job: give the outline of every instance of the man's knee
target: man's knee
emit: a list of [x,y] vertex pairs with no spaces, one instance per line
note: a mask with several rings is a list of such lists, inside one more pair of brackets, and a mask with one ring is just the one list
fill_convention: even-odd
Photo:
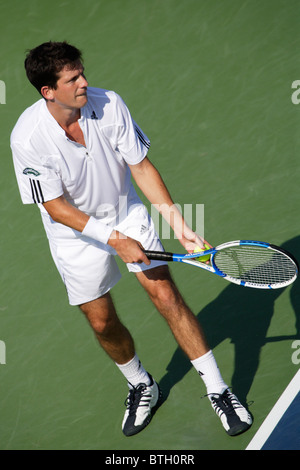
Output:
[[120,323],[115,311],[113,304],[110,298],[106,296],[84,304],[80,305],[79,307],[87,319],[95,333],[100,336],[105,336],[111,333],[118,325]]
[[148,291],[150,297],[155,304],[161,308],[171,309],[172,310],[183,303],[182,297],[171,277],[166,277],[166,278],[156,283],[154,283]]
[[159,312],[164,316],[166,320],[179,321],[184,316],[190,312],[184,300],[171,276],[171,275],[167,266],[162,266],[145,272],[138,277],[141,283]]
[[105,317],[107,318],[94,318],[90,320],[89,321],[92,328],[96,335],[101,336],[107,336],[113,333],[114,331],[117,327],[117,323],[115,320]]
[[181,303],[181,297],[175,285],[172,283],[166,281],[166,282],[162,284],[156,289],[154,289],[153,294],[152,294],[155,301],[160,304],[165,306],[171,308]]

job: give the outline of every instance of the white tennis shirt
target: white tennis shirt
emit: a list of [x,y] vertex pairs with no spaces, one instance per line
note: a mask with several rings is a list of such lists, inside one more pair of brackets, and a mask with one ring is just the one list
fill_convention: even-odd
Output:
[[101,219],[104,223],[115,225],[115,219],[122,209],[121,205],[126,203],[126,198],[136,198],[131,181],[131,173],[127,164],[138,164],[147,154],[150,144],[147,137],[133,120],[127,107],[119,95],[112,91],[87,87],[88,102],[81,110],[81,116],[78,122],[82,130],[86,145],[85,147],[67,138],[66,134],[48,110],[45,99],[41,99],[25,110],[18,120],[11,134],[11,145],[16,176],[22,201],[25,204],[36,203],[41,210],[48,235],[69,238],[79,237],[79,233],[65,226],[55,223],[48,215],[43,207],[42,203],[64,195],[69,202],[85,213]]

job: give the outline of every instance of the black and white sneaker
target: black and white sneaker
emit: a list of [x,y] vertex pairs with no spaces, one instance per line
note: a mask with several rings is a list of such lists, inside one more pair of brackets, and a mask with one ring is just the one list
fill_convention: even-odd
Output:
[[219,417],[227,434],[231,436],[235,436],[244,432],[249,429],[252,424],[252,418],[250,414],[246,409],[239,401],[236,396],[227,389],[221,394],[209,394],[208,396],[211,402],[212,406],[216,413]]
[[153,379],[151,375],[149,374],[151,381],[150,385],[148,385],[141,383],[129,390],[129,392],[125,404],[127,408],[124,417],[122,425],[123,433],[127,436],[131,436],[141,431],[150,423],[153,413],[158,406],[161,396],[161,392],[157,383]]

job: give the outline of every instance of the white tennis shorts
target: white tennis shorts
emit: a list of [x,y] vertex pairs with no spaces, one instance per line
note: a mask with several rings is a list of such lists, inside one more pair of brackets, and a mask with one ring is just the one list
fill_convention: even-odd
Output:
[[[79,305],[96,299],[108,292],[121,278],[121,274],[115,258],[116,252],[109,246],[86,237],[78,238],[74,240],[59,240],[52,239],[48,235],[51,253],[54,261],[64,283],[67,291],[70,305]],[[115,228],[122,233],[140,242],[145,249],[152,250],[163,251],[163,247],[156,232],[153,221],[148,213],[147,209],[143,204],[133,205],[126,218],[119,224]],[[160,261],[151,261],[150,265],[135,263],[130,263],[126,265],[130,272],[137,272],[147,270],[167,263]]]

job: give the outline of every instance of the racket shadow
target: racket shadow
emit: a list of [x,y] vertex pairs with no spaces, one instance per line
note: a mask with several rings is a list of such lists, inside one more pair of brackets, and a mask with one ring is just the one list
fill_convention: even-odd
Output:
[[[267,333],[274,311],[275,302],[285,289],[272,290],[268,291],[245,288],[230,284],[226,287],[216,299],[201,310],[197,315],[198,319],[204,330],[210,346],[213,349],[225,340],[229,339],[234,346],[234,371],[229,384],[228,377],[224,378],[243,404],[247,403],[247,397],[258,368],[261,350],[264,345],[269,342],[300,338],[300,305],[299,284],[299,278],[292,286],[290,292],[290,298],[295,314],[296,334],[288,336],[279,335],[272,338],[267,338]],[[159,382],[165,401],[174,385],[183,379],[192,367],[190,362],[178,346],[166,368],[166,373]],[[299,260],[300,256],[300,235],[283,244],[282,248],[289,251]],[[225,376],[227,371],[220,371]]]

